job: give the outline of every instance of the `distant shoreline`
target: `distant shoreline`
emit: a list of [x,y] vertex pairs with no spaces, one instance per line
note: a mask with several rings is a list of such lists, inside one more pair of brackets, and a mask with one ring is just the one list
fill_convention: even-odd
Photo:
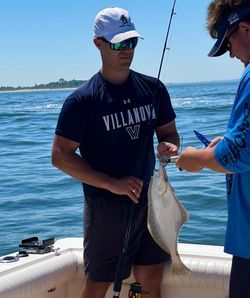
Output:
[[0,90],[0,93],[9,93],[26,92],[31,92],[36,91],[34,92],[49,91],[53,91],[60,90],[58,91],[67,90],[75,90],[77,87],[73,88],[51,88],[37,89],[33,88],[35,89],[24,89],[8,90]]
[[[0,93],[8,93],[27,92],[36,92],[49,91],[53,91],[60,90],[58,91],[67,90],[74,90],[81,86],[81,84],[78,85],[73,87],[49,88],[38,88],[40,87],[36,88],[30,87],[32,88],[26,87],[28,88],[24,87],[19,89],[1,90],[0,88]],[[203,84],[212,84],[216,83],[229,82],[229,83],[234,82],[238,82],[237,78],[233,80],[217,81],[199,82],[184,82],[172,83],[174,82],[169,83],[165,83],[166,86],[180,85],[184,85]],[[83,83],[84,81],[80,82]]]
[[39,91],[39,92],[43,91],[62,90],[73,90],[79,87],[86,81],[82,80],[78,80],[72,79],[74,80],[67,81],[62,78],[55,82],[51,82],[44,84],[36,84],[32,86],[23,86],[23,87],[19,85],[18,87],[6,86],[0,86],[0,92],[9,92],[7,93],[14,92],[28,92]]

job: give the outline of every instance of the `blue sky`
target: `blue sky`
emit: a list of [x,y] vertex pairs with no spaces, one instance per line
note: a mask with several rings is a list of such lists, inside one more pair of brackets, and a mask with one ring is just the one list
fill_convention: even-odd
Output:
[[[2,0],[1,5],[0,30],[0,86],[31,86],[35,84],[46,83],[63,78],[67,80],[75,79],[84,80],[89,78],[100,69],[101,62],[99,52],[93,44],[93,20],[98,11],[108,6],[118,6],[128,9],[138,32],[145,38],[138,43],[132,67],[135,70],[153,76],[157,76],[168,24],[173,2],[172,0],[161,0],[149,1],[135,0],[118,1],[52,0],[35,1],[27,0]],[[243,65],[235,59],[231,60],[227,54],[219,58],[208,58],[207,54],[214,42],[210,37],[205,27],[206,19],[206,11],[210,0],[176,0],[176,15],[173,19],[168,44],[170,51],[166,51],[161,77],[163,83],[182,82],[191,82],[238,79],[243,71]]]

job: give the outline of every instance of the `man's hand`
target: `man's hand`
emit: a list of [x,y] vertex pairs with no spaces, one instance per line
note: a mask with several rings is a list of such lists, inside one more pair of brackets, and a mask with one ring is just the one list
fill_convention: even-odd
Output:
[[168,156],[177,155],[178,153],[178,146],[176,146],[176,145],[169,142],[160,142],[157,147],[157,151],[158,155],[159,158],[164,155]]
[[112,180],[110,184],[109,190],[113,193],[120,195],[127,195],[134,203],[138,203],[138,200],[140,196],[143,185],[143,181],[141,179],[131,176],[127,177],[125,177],[118,179],[112,178]]

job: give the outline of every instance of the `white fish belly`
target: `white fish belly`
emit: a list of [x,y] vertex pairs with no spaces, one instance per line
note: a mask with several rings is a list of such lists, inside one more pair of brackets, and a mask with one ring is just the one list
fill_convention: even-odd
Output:
[[180,263],[184,266],[181,261],[179,257],[178,250],[178,241],[179,233],[181,228],[188,220],[188,213],[176,196],[174,190],[170,184],[167,180],[167,176],[165,168],[161,165],[160,171],[156,170],[151,180],[148,192],[148,227],[151,234],[153,238],[163,250],[170,254],[173,262]]

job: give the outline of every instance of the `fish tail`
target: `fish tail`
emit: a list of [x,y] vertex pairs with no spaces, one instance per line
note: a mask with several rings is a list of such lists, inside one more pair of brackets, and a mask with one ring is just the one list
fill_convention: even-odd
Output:
[[172,268],[172,274],[175,275],[187,274],[191,273],[191,270],[187,267],[186,267],[184,263],[179,259],[178,261],[172,261],[171,270]]

